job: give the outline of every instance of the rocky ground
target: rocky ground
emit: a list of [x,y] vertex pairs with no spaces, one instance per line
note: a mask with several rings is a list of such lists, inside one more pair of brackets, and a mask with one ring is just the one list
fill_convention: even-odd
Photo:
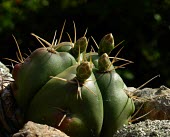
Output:
[[117,133],[112,136],[115,137],[169,137],[170,135],[170,120],[151,120],[147,119],[149,120],[142,121],[135,124],[131,124],[127,126],[124,126],[121,130],[117,131]]
[[28,122],[24,125],[23,129],[22,129],[17,133],[14,134],[13,137],[70,137],[68,136],[59,130],[56,129],[52,127],[50,127],[46,125],[38,124],[30,121]]
[[[122,129],[121,129],[114,135],[112,136],[117,137],[166,137],[170,136],[170,89],[164,86],[161,86],[157,88],[149,88],[137,89],[133,87],[129,87],[127,91],[126,91],[129,96],[133,98],[134,102],[135,102],[136,112],[132,117],[131,121],[129,121],[133,124],[125,125],[124,125]],[[13,137],[64,137],[68,137],[68,136],[58,130],[48,126],[35,123],[29,121],[19,132],[13,135]],[[10,74],[8,69],[0,62],[0,83],[3,83],[3,86],[0,87],[0,92],[2,88],[3,88],[7,85],[9,81],[12,81],[11,74]]]
[[131,120],[132,124],[126,125],[116,133],[113,137],[169,137],[170,135],[170,89],[164,86],[160,86],[159,88],[144,88],[140,90],[136,90],[135,88],[129,88],[130,95],[134,100],[136,109],[136,113],[133,115]]

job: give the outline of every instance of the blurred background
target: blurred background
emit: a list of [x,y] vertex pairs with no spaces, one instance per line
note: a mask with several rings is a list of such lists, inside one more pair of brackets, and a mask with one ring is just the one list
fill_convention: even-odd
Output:
[[[110,54],[114,57],[121,47],[124,47],[118,56],[119,57],[133,61],[133,64],[128,65],[124,68],[117,70],[124,80],[127,85],[137,87],[144,83],[156,75],[160,75],[160,77],[155,79],[146,85],[145,87],[151,87],[156,88],[162,85],[170,87],[170,53],[169,49],[170,31],[170,1],[168,0],[127,0],[100,0],[96,1],[92,0],[27,0],[1,0],[0,5],[0,61],[8,66],[12,62],[2,59],[7,57],[12,59],[17,60],[16,55],[17,48],[14,40],[12,34],[15,36],[22,52],[29,54],[29,50],[33,51],[35,49],[41,46],[34,37],[29,34],[34,33],[51,43],[54,35],[55,30],[57,30],[57,38],[59,38],[60,32],[64,21],[66,20],[66,25],[62,40],[63,41],[68,41],[67,32],[71,35],[72,39],[74,38],[73,20],[76,24],[77,34],[77,38],[83,36],[86,29],[88,27],[87,37],[93,36],[97,43],[98,43],[103,36],[108,33],[112,33],[115,41],[115,45],[124,40],[124,42]],[[96,46],[90,38],[90,45]],[[119,65],[125,62],[120,62],[120,64],[114,64]]]

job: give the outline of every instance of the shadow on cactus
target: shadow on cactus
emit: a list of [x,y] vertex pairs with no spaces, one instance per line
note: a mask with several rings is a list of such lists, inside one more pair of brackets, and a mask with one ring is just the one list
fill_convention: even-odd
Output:
[[[123,124],[128,124],[128,122],[135,109],[132,99],[127,96],[125,91],[127,87],[115,69],[120,68],[132,62],[124,59],[118,58],[119,51],[115,57],[109,57],[109,55],[116,46],[114,44],[114,39],[111,33],[104,36],[99,43],[99,47],[95,41],[98,48],[96,53],[93,49],[89,52],[87,51],[88,41],[86,37],[87,29],[83,36],[76,41],[76,28],[74,23],[75,37],[73,43],[69,34],[68,35],[70,41],[66,42],[60,42],[61,40],[65,24],[64,24],[59,39],[56,39],[56,32],[52,44],[34,34],[31,34],[44,46],[35,50],[27,58],[23,58],[18,45],[17,45],[19,53],[17,55],[19,62],[14,67],[12,73],[14,80],[8,87],[10,94],[13,98],[13,104],[15,104],[14,114],[19,111],[20,120],[15,117],[11,120],[2,108],[4,102],[1,98],[0,111],[1,109],[0,118],[0,127],[4,130],[0,132],[5,135],[5,130],[9,133],[15,132],[22,127],[24,123],[30,120],[35,122],[52,126],[59,129],[72,137],[112,137],[116,130],[122,127]],[[113,63],[120,60],[128,62],[118,67],[113,66]],[[16,120],[19,124],[19,126],[15,126]],[[14,126],[16,130],[9,130],[13,128]]]

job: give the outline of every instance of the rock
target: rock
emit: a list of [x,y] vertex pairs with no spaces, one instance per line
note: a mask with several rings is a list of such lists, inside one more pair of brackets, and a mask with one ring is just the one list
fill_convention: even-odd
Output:
[[153,120],[170,120],[170,89],[164,86],[160,86],[160,88],[145,88],[140,90],[136,90],[134,93],[133,90],[130,94],[130,95],[133,99],[135,104],[137,114],[133,117],[134,121],[136,118],[137,120],[139,116],[140,117],[144,116],[140,121],[148,119]]
[[135,124],[125,125],[124,126],[124,127],[116,132],[113,136],[114,137],[169,137],[170,135],[170,120],[153,120],[155,121],[150,120],[146,120]]
[[28,121],[20,131],[19,129],[19,132],[14,134],[13,137],[70,137],[68,136],[59,130],[49,126],[45,125],[39,124],[29,121],[29,123]]
[[5,65],[0,62],[0,85],[2,84],[2,86],[0,86],[0,92],[1,93],[2,88],[6,87],[10,82],[11,81],[13,81],[12,75],[11,75],[9,70]]
[[125,125],[112,136],[115,137],[141,137],[166,137],[170,136],[170,89],[164,86],[160,86],[159,88],[145,88],[138,90],[140,89],[132,88],[133,87],[128,88],[127,93],[134,100],[136,111],[131,120],[132,124],[126,125]]

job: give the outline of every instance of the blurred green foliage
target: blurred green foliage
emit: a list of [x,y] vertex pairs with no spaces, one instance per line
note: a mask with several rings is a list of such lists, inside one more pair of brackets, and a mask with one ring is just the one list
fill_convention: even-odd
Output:
[[30,11],[35,12],[36,12],[41,8],[48,6],[48,0],[31,0],[27,1],[19,0],[2,0],[2,2],[0,4],[0,33],[1,33],[7,29],[13,29],[15,28],[15,24],[20,21],[28,19],[27,18],[27,13],[28,15]]
[[[128,1],[124,0],[114,1],[116,0],[100,0],[96,1],[84,0],[31,0],[27,1],[21,0],[3,0],[0,3],[0,52],[1,50],[0,58],[9,57],[14,58],[16,49],[13,45],[15,44],[11,36],[13,34],[15,35],[21,48],[22,49],[33,48],[37,47],[32,45],[38,45],[38,42],[34,41],[30,36],[30,33],[33,32],[49,41],[52,40],[53,34],[56,28],[59,32],[65,19],[67,20],[66,29],[72,36],[73,34],[73,28],[72,21],[76,21],[77,31],[77,38],[84,34],[86,27],[89,27],[87,35],[90,37],[91,35],[95,38],[97,42],[107,33],[113,33],[115,40],[115,44],[117,44],[124,39],[125,41],[122,45],[124,49],[119,56],[130,60],[134,61],[134,64],[129,65],[124,69],[118,69],[128,86],[139,86],[156,75],[160,74],[161,77],[151,82],[149,86],[159,87],[162,84],[170,86],[170,52],[168,47],[170,36],[170,0],[137,0],[139,1],[131,0]],[[114,56],[118,49],[115,49],[112,54]],[[63,36],[63,40],[68,40],[67,36]],[[92,41],[90,44],[95,45]]]

